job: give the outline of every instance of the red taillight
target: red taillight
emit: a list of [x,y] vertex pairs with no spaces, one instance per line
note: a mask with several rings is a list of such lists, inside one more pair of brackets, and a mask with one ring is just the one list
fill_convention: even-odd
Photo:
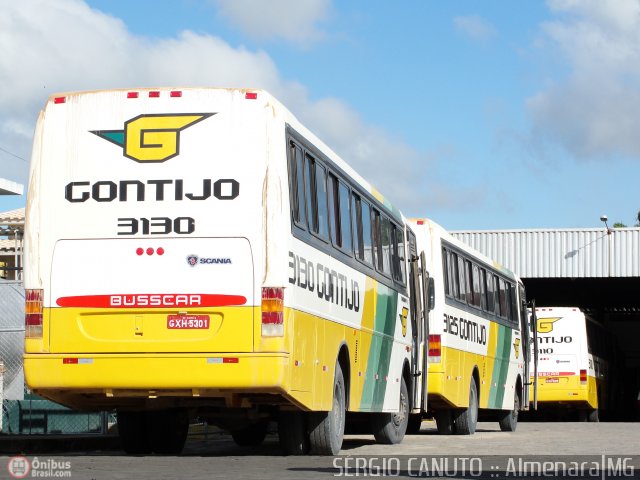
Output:
[[158,91],[150,91],[148,94],[149,98],[159,98],[160,96],[160,92]]
[[261,304],[262,320],[262,336],[284,336],[284,288],[264,287],[262,290],[262,300]]
[[66,97],[55,97],[54,100],[54,104],[61,104],[66,102]]
[[171,91],[170,93],[170,97],[174,98],[183,96],[182,95],[182,91]]
[[25,334],[26,338],[42,338],[43,318],[43,290],[39,289],[27,289],[25,292]]
[[128,92],[127,94],[127,98],[132,99],[134,99],[139,97],[139,93],[137,92]]
[[253,100],[257,99],[257,93],[253,92],[247,92],[245,95],[245,99]]
[[429,335],[428,361],[432,363],[437,363],[441,361],[441,335]]
[[582,384],[586,384],[587,382],[587,370],[585,369],[581,369],[580,372],[580,383]]

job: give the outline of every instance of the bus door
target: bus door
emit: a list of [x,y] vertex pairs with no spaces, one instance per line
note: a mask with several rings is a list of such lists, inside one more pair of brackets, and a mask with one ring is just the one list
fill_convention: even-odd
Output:
[[[535,300],[529,301],[530,315],[527,312],[527,304],[524,295],[524,290],[521,285],[522,311],[522,319],[523,343],[527,349],[523,351],[525,362],[524,377],[528,380],[524,389],[524,397],[523,404],[528,408],[531,401],[533,404],[533,409],[537,411],[537,393],[538,371],[538,355],[537,324],[535,305]],[[530,398],[530,386],[533,385],[533,399]]]
[[413,337],[412,360],[412,405],[414,411],[426,410],[427,403],[427,363],[428,341],[428,314],[429,310],[428,299],[428,289],[429,275],[426,269],[425,256],[423,252],[418,257],[415,236],[412,231],[408,229],[410,268],[410,295],[411,317]]

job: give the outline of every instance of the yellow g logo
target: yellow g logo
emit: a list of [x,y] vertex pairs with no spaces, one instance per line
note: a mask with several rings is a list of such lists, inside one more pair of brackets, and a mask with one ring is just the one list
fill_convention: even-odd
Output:
[[513,345],[514,345],[515,356],[517,360],[519,357],[519,353],[520,341],[521,343],[520,338],[516,338]]
[[562,317],[558,317],[554,318],[537,318],[537,333],[550,333],[553,329],[553,324]]
[[407,331],[407,323],[408,309],[407,307],[403,307],[400,316],[402,329],[402,333],[403,337],[406,337]]
[[125,122],[125,130],[110,130],[90,131],[96,135],[119,146],[124,148],[123,156],[139,162],[162,162],[179,155],[180,132],[185,129],[215,114],[216,113],[202,113],[200,114],[154,114],[140,115]]

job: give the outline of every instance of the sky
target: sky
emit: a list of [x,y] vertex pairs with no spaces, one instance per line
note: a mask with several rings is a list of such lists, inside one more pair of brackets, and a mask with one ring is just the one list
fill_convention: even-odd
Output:
[[[408,216],[429,217],[450,230],[601,227],[600,215],[629,226],[635,225],[640,202],[640,0],[340,0],[0,0],[0,177],[26,185],[33,132],[38,114],[49,95],[59,92],[116,88],[179,86],[209,86],[263,88],[271,92],[309,128]],[[0,212],[25,206],[26,196],[0,197]]]

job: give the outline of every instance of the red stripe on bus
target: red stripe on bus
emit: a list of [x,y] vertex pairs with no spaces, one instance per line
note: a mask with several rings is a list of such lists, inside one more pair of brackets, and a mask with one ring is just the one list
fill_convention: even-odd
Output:
[[113,294],[109,295],[92,295],[61,297],[56,302],[59,307],[111,308],[129,308],[134,307],[155,308],[178,307],[215,307],[244,305],[247,301],[246,297],[239,295],[209,294]]

